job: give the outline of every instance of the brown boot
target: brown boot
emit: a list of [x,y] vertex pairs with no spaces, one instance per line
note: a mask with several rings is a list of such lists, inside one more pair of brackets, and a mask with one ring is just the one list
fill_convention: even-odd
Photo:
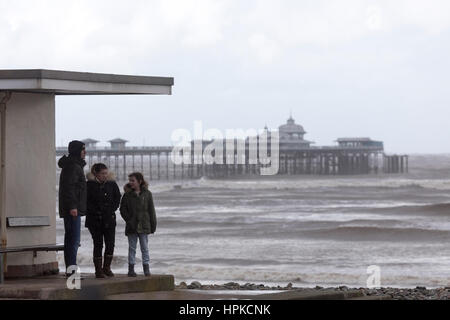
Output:
[[105,278],[105,274],[103,273],[102,266],[102,257],[94,257],[93,261],[94,261],[95,270],[95,274],[96,278]]
[[111,265],[113,257],[113,255],[105,255],[104,257],[103,272],[106,276],[110,277],[114,277],[114,273],[111,270]]
[[149,268],[149,264],[143,264],[144,275],[147,276],[151,276],[150,270]]
[[128,277],[137,277],[137,275],[134,270],[134,264],[129,264],[128,267]]

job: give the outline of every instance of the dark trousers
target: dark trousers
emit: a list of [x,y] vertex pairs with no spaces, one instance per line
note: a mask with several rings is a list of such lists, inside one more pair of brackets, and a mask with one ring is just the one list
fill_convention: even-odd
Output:
[[90,227],[89,230],[91,234],[93,241],[94,248],[93,251],[93,256],[94,258],[98,257],[102,257],[103,243],[105,244],[105,250],[104,254],[112,256],[114,252],[115,240],[115,227],[110,227],[106,228],[102,227]]
[[80,245],[81,218],[80,216],[75,217],[68,215],[70,216],[65,217],[64,220],[65,235],[64,236],[64,257],[66,269],[70,266],[77,266],[77,252]]

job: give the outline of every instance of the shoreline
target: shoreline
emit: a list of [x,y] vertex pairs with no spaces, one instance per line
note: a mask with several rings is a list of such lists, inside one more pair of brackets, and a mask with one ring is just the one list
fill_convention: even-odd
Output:
[[219,294],[235,294],[240,291],[253,292],[252,294],[263,294],[267,292],[286,292],[293,291],[298,292],[315,290],[317,293],[334,291],[336,292],[359,291],[366,297],[382,297],[389,296],[394,300],[450,300],[450,286],[445,286],[437,288],[428,288],[420,286],[413,288],[396,288],[390,287],[372,288],[340,286],[332,287],[323,287],[319,286],[311,287],[296,287],[289,283],[286,287],[278,286],[268,286],[261,284],[249,283],[241,284],[234,282],[230,282],[222,284],[202,284],[196,280],[188,284],[185,281],[175,285],[176,290],[194,291],[201,292]]

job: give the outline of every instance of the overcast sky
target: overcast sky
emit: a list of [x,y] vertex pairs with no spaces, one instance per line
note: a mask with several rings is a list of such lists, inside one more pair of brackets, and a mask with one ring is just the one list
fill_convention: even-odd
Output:
[[273,129],[286,122],[291,110],[294,118],[308,132],[305,138],[319,145],[331,145],[336,138],[360,136],[384,141],[387,152],[406,153],[450,153],[450,0],[394,0],[284,1],[276,0],[246,1],[194,0],[88,1],[0,0],[0,69],[35,68],[175,77],[173,96],[57,97],[56,138],[57,146],[73,139],[95,138],[103,142],[116,137],[126,138],[133,145],[172,145],[171,136],[173,130],[180,128],[192,130],[196,120],[202,121],[204,128],[233,129],[261,129],[266,124]]

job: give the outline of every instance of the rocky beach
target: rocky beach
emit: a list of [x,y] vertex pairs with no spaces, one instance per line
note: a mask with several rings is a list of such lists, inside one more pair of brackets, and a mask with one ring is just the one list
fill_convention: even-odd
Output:
[[360,287],[358,288],[351,288],[346,286],[332,287],[325,287],[317,286],[313,288],[297,287],[290,283],[284,287],[280,286],[273,287],[262,284],[249,283],[241,284],[235,282],[231,282],[223,284],[202,284],[198,281],[194,281],[189,284],[182,282],[176,285],[176,289],[183,290],[183,289],[187,290],[218,291],[261,291],[262,294],[265,291],[298,291],[296,292],[316,290],[317,293],[333,291],[339,292],[352,291],[361,291],[365,297],[383,297],[384,299],[401,300],[450,300],[450,286],[438,288],[429,289],[425,287],[418,286],[415,288],[394,288],[390,287],[373,289]]

